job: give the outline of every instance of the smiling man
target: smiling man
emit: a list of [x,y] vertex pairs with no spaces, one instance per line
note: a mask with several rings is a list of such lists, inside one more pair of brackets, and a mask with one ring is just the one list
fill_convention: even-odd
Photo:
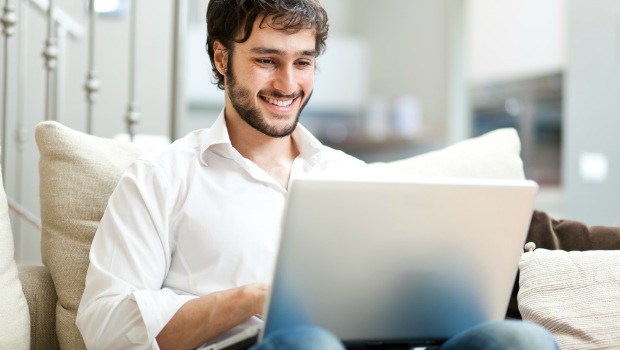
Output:
[[[328,30],[327,15],[317,0],[210,0],[207,12],[207,48],[217,86],[225,90],[225,107],[210,129],[196,130],[164,149],[139,157],[124,173],[111,197],[92,243],[84,293],[78,310],[77,325],[89,349],[190,349],[214,344],[261,324],[264,304],[269,293],[289,181],[304,174],[365,168],[364,162],[323,145],[298,123],[302,111],[312,95],[317,57],[324,49]],[[507,338],[518,349],[534,348],[541,349],[554,348],[553,340],[540,328],[528,325],[501,324],[486,326],[450,340],[447,348],[491,348],[490,343],[500,347]],[[311,327],[278,334],[255,345],[255,349],[342,349],[342,343],[328,332]]]
[[[125,172],[111,197],[92,244],[84,294],[78,312],[77,324],[88,348],[117,349],[189,349],[217,342],[260,324],[279,242],[280,226],[290,179],[307,174],[366,166],[363,162],[323,145],[298,123],[300,114],[312,95],[316,58],[323,50],[328,28],[326,12],[316,0],[211,0],[207,12],[208,39],[207,47],[217,85],[225,91],[226,98],[224,110],[210,128],[194,131],[165,149],[138,158]],[[298,334],[292,333],[285,336],[316,349],[328,349],[327,340],[339,347],[338,341],[319,330],[308,330]]]
[[[310,99],[314,83],[315,60],[317,56],[315,30],[310,28],[283,29],[277,17],[268,17],[263,15],[255,20],[247,41],[231,43],[229,38],[220,40],[216,34],[208,41],[213,41],[213,62],[215,71],[224,77],[226,96],[225,119],[232,145],[245,157],[251,160],[275,179],[278,183],[287,189],[292,162],[300,153],[291,135],[296,130],[301,112]],[[238,36],[235,41],[243,40]]]

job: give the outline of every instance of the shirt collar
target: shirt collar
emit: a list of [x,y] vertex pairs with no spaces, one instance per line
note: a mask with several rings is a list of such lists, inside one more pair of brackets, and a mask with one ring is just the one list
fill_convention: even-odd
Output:
[[[204,137],[202,137],[200,149],[201,159],[205,160],[205,152],[211,151],[221,156],[232,159],[240,155],[232,145],[229,135],[225,119],[225,109],[223,109],[211,127],[205,131]],[[315,137],[304,127],[298,123],[296,130],[292,133],[292,137],[298,148],[301,157],[312,165],[319,164],[321,153],[323,146],[319,140]]]

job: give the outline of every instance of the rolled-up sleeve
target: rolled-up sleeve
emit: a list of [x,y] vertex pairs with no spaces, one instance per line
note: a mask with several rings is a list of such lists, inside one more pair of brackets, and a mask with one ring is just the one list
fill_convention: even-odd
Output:
[[92,243],[84,293],[78,310],[77,325],[88,348],[155,349],[159,348],[155,338],[183,304],[197,296],[179,294],[163,286],[171,262],[171,237],[168,229],[171,201],[168,196],[170,187],[164,176],[150,163],[137,160],[123,175],[109,201]]

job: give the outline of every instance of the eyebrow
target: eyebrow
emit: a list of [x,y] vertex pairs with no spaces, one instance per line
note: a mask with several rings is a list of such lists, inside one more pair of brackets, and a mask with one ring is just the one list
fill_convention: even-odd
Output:
[[[281,50],[272,48],[258,47],[256,48],[252,48],[250,51],[257,54],[274,54],[280,56],[285,56],[285,52]],[[302,56],[317,57],[317,53],[316,50],[304,50],[296,52],[298,56]]]

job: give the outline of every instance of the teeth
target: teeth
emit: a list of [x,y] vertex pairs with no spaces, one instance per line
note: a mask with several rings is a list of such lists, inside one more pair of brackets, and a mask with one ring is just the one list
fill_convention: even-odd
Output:
[[283,101],[274,99],[267,97],[265,97],[265,100],[270,103],[281,107],[285,107],[290,106],[293,102],[293,100],[287,100]]

